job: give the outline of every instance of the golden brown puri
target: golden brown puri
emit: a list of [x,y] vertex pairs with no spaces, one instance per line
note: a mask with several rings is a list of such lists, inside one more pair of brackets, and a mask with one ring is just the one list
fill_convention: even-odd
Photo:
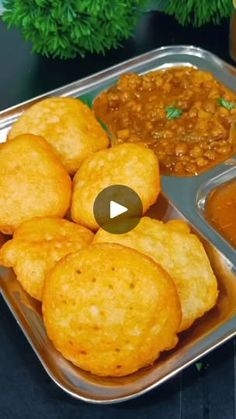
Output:
[[71,209],[72,219],[76,222],[80,223],[94,230],[98,229],[99,227],[94,217],[93,210],[93,205],[98,194],[106,187],[116,185],[124,185],[133,189],[139,196],[143,205],[144,214],[150,206],[155,203],[160,191],[160,181],[158,161],[153,151],[142,145],[136,144],[122,144],[109,149],[100,151],[87,158],[82,164],[74,178],[73,184],[72,205]]
[[28,133],[44,137],[54,148],[68,172],[71,174],[75,173],[84,159],[93,152],[108,147],[109,141],[107,135],[95,117],[92,110],[78,99],[58,97],[52,97],[40,101],[26,110],[13,126],[7,138],[11,139],[21,134]]
[[14,234],[13,239],[7,242],[0,250],[0,263],[4,266],[13,268],[18,280],[26,291],[37,300],[41,300],[45,276],[52,267],[63,257],[71,252],[75,252],[88,245],[93,240],[93,233],[84,227],[62,219],[56,218],[51,218],[37,217],[26,221],[17,228]]
[[69,176],[59,159],[54,153],[52,148],[43,138],[27,134],[16,137],[14,140],[4,143],[0,149],[0,231],[6,234],[12,234],[17,227],[24,221],[35,216],[54,216],[63,217],[68,209],[70,204],[71,194],[71,181]]
[[49,337],[64,357],[79,367],[100,376],[124,376],[152,363],[158,358],[160,352],[174,347],[177,342],[176,332],[179,327],[181,319],[181,309],[175,285],[169,275],[157,264],[150,258],[132,249],[114,244],[96,244],[83,249],[76,253],[67,256],[57,263],[53,270],[47,275],[43,295],[43,315],[46,328]]
[[105,242],[114,242],[122,245],[131,247],[151,257],[163,267],[171,276],[175,282],[180,299],[182,310],[182,320],[179,331],[183,331],[192,325],[192,323],[215,305],[218,296],[217,285],[217,281],[211,267],[203,246],[197,236],[191,233],[188,224],[181,220],[173,220],[166,223],[147,217],[143,217],[140,221],[136,228],[126,234],[114,235],[100,229],[95,236],[94,243]]

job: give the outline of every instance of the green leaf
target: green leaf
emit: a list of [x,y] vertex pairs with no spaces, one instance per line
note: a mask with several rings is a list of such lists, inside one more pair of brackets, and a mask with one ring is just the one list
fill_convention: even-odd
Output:
[[83,95],[85,96],[81,96],[79,99],[85,104],[91,108],[92,108],[92,102],[91,98],[87,95]]
[[168,0],[165,11],[167,13],[174,16],[182,25],[190,24],[198,27],[210,22],[212,22],[215,24],[219,23],[222,18],[230,16],[233,10],[233,0]]
[[59,57],[63,59],[73,58],[79,55],[83,57],[86,53],[105,53],[106,49],[114,48],[120,45],[123,40],[126,39],[134,33],[135,27],[140,15],[141,7],[149,0],[121,0],[113,2],[110,0],[3,0],[4,8],[3,21],[10,27],[17,27],[22,33],[24,38],[32,43],[32,48],[34,52],[39,53],[48,57]]
[[183,110],[179,108],[172,106],[170,106],[166,108],[166,113],[167,119],[171,120],[172,119],[177,119],[182,116],[183,112]]
[[108,126],[107,126],[101,118],[97,118],[98,121],[104,130],[106,131],[109,138],[112,144],[113,140],[114,142],[114,137]]
[[218,104],[223,107],[227,109],[227,110],[231,110],[235,108],[236,106],[234,103],[227,100],[222,97],[218,99]]

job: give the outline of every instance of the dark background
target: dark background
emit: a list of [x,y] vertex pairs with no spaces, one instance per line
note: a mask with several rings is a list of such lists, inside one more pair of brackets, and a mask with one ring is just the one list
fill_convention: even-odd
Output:
[[[108,406],[90,405],[73,399],[63,393],[51,380],[44,371],[2,299],[0,297],[0,328],[1,332],[0,351],[0,419],[30,419],[39,418],[78,419],[126,418],[145,419],[151,418],[164,419],[236,419],[236,369],[235,342],[232,340],[203,359],[200,373],[194,365],[190,367],[173,379],[145,396],[129,402]],[[211,51],[230,63],[228,43],[229,33],[229,21],[225,20],[218,26],[209,25],[200,29],[184,28],[178,25],[174,19],[157,12],[145,13],[139,24],[134,38],[124,43],[123,48],[107,52],[106,56],[88,56],[84,59],[78,58],[73,60],[63,61],[42,58],[31,53],[29,44],[25,43],[17,31],[8,31],[0,21],[0,110],[78,79],[132,57],[163,45],[188,44],[202,47]]]

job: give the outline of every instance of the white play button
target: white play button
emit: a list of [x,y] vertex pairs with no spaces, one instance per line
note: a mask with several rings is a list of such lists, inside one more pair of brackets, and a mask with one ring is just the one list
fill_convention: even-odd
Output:
[[112,219],[128,211],[128,208],[114,201],[110,201],[110,218]]
[[115,234],[123,234],[133,229],[139,222],[143,213],[142,201],[136,192],[130,188],[124,185],[111,185],[101,191],[95,199],[93,208],[94,218],[99,226],[110,233]]

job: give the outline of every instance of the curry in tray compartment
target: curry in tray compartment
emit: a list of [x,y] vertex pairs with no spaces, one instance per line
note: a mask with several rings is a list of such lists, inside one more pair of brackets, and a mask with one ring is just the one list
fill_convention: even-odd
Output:
[[172,69],[161,70],[142,75],[130,73],[122,76],[116,84],[98,96],[94,103],[94,110],[97,117],[104,121],[112,133],[114,143],[133,142],[143,142],[154,150],[159,159],[162,174],[183,176],[190,175],[196,175],[225,160],[236,152],[236,129],[234,123],[236,115],[236,95],[221,83],[210,73],[190,67],[180,67]]

